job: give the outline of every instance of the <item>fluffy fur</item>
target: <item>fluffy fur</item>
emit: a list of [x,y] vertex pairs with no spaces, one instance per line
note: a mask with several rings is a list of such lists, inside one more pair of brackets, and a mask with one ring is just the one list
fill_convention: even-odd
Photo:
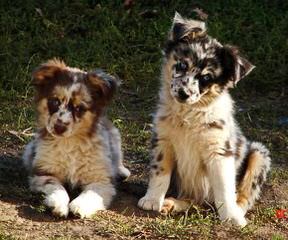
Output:
[[[220,44],[217,40],[207,35],[205,23],[197,21],[184,19],[176,13],[164,52],[159,106],[154,119],[153,156],[149,185],[146,195],[138,201],[138,206],[144,209],[165,212],[180,212],[186,210],[192,204],[201,204],[205,201],[214,202],[221,220],[231,220],[238,225],[245,226],[247,222],[244,216],[247,210],[251,208],[255,200],[259,197],[259,193],[270,167],[269,151],[260,143],[248,141],[243,135],[234,118],[234,105],[227,88],[232,87],[255,67],[241,56],[235,47]],[[170,190],[174,187],[174,198],[165,198],[170,185]]]
[[[27,145],[23,157],[24,163],[30,173],[29,181],[31,190],[45,193],[45,204],[50,207],[55,215],[62,217],[67,217],[69,210],[82,218],[92,216],[96,211],[108,208],[116,191],[112,181],[119,176],[126,179],[130,174],[129,170],[124,167],[122,162],[121,141],[119,132],[105,116],[105,108],[110,101],[117,86],[116,79],[100,70],[88,72],[66,66],[64,62],[54,59],[37,68],[33,74],[33,81],[36,91],[35,99],[37,108],[38,119],[37,124],[38,129],[35,138]],[[65,188],[64,183],[73,188],[81,188],[81,194],[70,202],[69,196]]]

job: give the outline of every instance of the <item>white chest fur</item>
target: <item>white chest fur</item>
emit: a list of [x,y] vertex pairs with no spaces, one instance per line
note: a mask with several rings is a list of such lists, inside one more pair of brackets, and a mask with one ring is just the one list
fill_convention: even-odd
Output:
[[[206,167],[207,161],[206,155],[209,154],[209,151],[213,152],[213,146],[216,145],[218,146],[224,143],[233,136],[233,131],[235,131],[235,124],[233,118],[233,103],[228,93],[223,93],[215,102],[205,109],[195,109],[183,108],[181,104],[174,103],[172,108],[160,108],[158,113],[159,119],[164,115],[170,117],[166,120],[166,124],[158,124],[158,133],[163,134],[170,140],[175,152],[175,158],[177,165],[177,170],[181,188],[179,193],[181,198],[190,198],[194,200],[198,203],[202,203],[204,199],[211,200],[212,198],[212,193],[208,178]],[[222,129],[210,128],[208,124],[220,122],[219,121],[224,123]]]
[[79,139],[75,138],[64,140],[66,139],[52,140],[39,140],[36,150],[36,155],[33,164],[35,169],[40,169],[41,172],[51,174],[58,178],[61,182],[68,181],[72,186],[86,182],[93,178],[102,177],[112,174],[110,158],[108,156],[100,139],[96,137],[92,139]]
[[179,131],[177,135],[172,142],[174,149],[176,157],[178,174],[181,187],[179,194],[179,197],[184,198],[189,198],[195,200],[195,202],[199,203],[203,202],[204,199],[208,198],[210,189],[209,183],[207,177],[205,166],[201,158],[200,150],[201,148],[198,133],[192,131],[184,128],[177,130]]

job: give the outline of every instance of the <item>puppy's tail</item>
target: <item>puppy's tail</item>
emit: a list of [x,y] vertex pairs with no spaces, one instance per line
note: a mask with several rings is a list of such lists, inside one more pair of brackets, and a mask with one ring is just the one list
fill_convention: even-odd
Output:
[[246,157],[243,163],[244,170],[244,174],[238,182],[237,191],[237,203],[243,210],[245,212],[252,207],[254,203],[259,197],[261,188],[266,179],[268,173],[270,169],[271,162],[270,153],[268,149],[261,143],[257,142],[253,142],[250,144],[250,148]]

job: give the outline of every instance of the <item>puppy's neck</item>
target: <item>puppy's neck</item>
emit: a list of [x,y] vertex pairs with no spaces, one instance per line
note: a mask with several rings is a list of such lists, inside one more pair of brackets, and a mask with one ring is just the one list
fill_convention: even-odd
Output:
[[190,105],[177,102],[169,93],[165,95],[166,99],[164,99],[162,94],[162,102],[160,99],[160,103],[162,110],[159,116],[170,116],[173,118],[178,119],[176,122],[180,120],[184,122],[189,125],[193,124],[193,123],[197,117],[199,122],[206,123],[219,119],[229,119],[234,112],[233,105],[233,101],[228,91],[223,91],[220,95],[213,99],[210,104],[204,106],[202,105],[195,105],[197,104]]
[[63,143],[76,142],[85,142],[89,141],[90,138],[91,140],[92,135],[87,131],[79,131],[69,136],[56,136],[49,133],[47,129],[45,127],[38,130],[38,137],[43,140],[45,141],[54,142],[58,142],[59,144]]

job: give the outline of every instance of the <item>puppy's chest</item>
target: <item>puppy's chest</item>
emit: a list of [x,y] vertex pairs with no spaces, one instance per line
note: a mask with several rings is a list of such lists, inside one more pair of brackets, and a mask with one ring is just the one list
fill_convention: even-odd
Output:
[[202,138],[199,134],[192,131],[181,131],[180,129],[178,136],[174,138],[173,143],[173,147],[175,152],[177,165],[177,170],[179,178],[178,180],[180,184],[178,185],[180,186],[179,197],[186,197],[191,198],[195,200],[195,202],[201,203],[205,199],[209,198],[210,185],[208,181],[206,167],[203,160],[201,152],[205,149],[201,139]]
[[201,203],[205,199],[209,199],[210,195],[210,185],[208,180],[206,166],[203,152],[207,151],[207,143],[211,140],[215,141],[215,133],[211,132],[205,120],[201,119],[194,119],[193,123],[193,119],[189,121],[185,119],[181,121],[177,120],[177,124],[172,125],[173,121],[170,122],[168,131],[169,133],[169,138],[173,147],[177,164],[178,179],[180,188],[180,197],[186,197],[193,198],[197,202]]
[[69,142],[60,141],[58,142],[48,141],[46,142],[41,142],[38,146],[37,153],[35,161],[35,165],[48,172],[54,173],[62,178],[68,178],[73,176],[79,167],[92,163],[97,151],[97,145],[93,146],[91,142],[85,142],[81,141]]
[[193,117],[185,119],[178,117],[174,117],[171,121],[167,122],[167,127],[168,127],[167,131],[169,140],[171,141],[174,148],[179,159],[186,161],[186,156],[190,159],[194,159],[200,162],[199,156],[201,149],[203,149],[206,137],[210,134],[207,130],[207,125],[202,119],[198,119],[197,116],[193,118]]
[[183,171],[190,169],[189,172],[192,173],[191,169],[200,168],[201,168],[202,165],[201,152],[204,148],[204,144],[202,135],[201,130],[197,129],[198,128],[194,129],[183,127],[179,127],[181,128],[174,128],[175,132],[171,138],[172,144],[175,152],[177,164],[180,171],[183,169]]

